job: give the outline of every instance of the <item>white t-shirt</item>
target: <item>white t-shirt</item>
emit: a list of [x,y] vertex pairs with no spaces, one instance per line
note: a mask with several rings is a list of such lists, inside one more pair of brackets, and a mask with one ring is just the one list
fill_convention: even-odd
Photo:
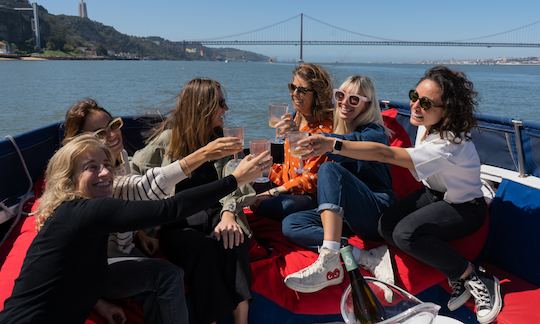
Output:
[[463,203],[483,196],[481,188],[482,186],[480,178],[480,162],[479,157],[473,142],[464,140],[458,144],[446,139],[441,139],[438,133],[428,135],[426,139],[422,139],[427,129],[423,126],[418,127],[415,147],[406,149],[413,161],[414,169],[410,171],[416,179],[421,181],[430,189],[444,193],[444,200],[450,203]]

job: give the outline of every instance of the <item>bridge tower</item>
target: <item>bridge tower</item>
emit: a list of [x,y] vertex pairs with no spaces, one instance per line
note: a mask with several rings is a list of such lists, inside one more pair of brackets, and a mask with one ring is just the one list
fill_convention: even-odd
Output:
[[298,62],[301,63],[303,63],[303,13],[301,13],[300,16],[300,54]]

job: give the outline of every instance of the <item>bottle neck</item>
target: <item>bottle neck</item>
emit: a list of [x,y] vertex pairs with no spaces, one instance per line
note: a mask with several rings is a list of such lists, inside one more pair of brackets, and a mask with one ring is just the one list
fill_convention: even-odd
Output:
[[348,245],[340,249],[340,252],[347,271],[352,271],[358,269],[358,265],[354,259],[352,252],[352,246]]

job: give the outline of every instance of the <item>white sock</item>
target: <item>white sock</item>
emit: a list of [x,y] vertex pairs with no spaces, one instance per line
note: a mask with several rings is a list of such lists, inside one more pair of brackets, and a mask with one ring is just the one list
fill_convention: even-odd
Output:
[[333,251],[339,251],[340,247],[341,247],[340,242],[333,241],[327,240],[323,240],[323,244],[322,246],[323,248],[327,248]]
[[353,246],[352,251],[353,257],[357,264],[360,264],[360,257],[362,253],[366,253],[367,252],[363,250],[358,248],[358,247]]

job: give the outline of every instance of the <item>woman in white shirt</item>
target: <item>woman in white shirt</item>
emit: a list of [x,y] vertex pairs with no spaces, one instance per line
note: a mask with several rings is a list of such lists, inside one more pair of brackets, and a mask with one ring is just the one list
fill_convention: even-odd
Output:
[[[479,229],[484,222],[487,208],[481,189],[479,157],[470,136],[470,131],[476,124],[474,113],[477,93],[465,74],[451,70],[444,66],[435,66],[427,71],[415,88],[409,92],[411,111],[410,123],[419,128],[414,148],[390,147],[380,143],[343,141],[338,154],[357,159],[383,162],[408,168],[413,175],[424,183],[426,187],[397,202],[384,213],[379,222],[379,232],[385,240],[412,256],[438,269],[447,276],[453,291],[448,304],[449,309],[454,310],[463,305],[472,295],[475,299],[478,322],[488,323],[496,319],[502,305],[498,279],[475,266],[456,251],[448,242],[470,235]],[[333,150],[335,139],[319,136],[313,136],[304,141],[313,149],[312,155],[319,155]]]

